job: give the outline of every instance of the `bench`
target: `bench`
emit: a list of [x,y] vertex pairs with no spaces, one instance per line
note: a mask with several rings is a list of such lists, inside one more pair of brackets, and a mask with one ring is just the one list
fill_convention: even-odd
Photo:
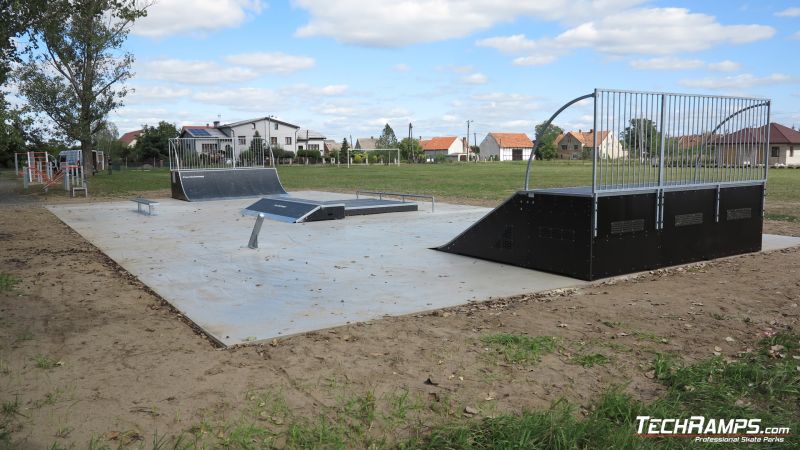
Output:
[[81,189],[84,193],[85,197],[88,197],[88,190],[86,184],[85,184],[81,186],[75,186],[71,188],[71,196],[74,197],[76,196],[76,191],[81,191]]
[[142,205],[146,205],[148,208],[147,215],[153,216],[153,210],[155,206],[159,205],[159,203],[155,201],[139,197],[131,199],[133,202],[137,203],[137,212],[143,214]]

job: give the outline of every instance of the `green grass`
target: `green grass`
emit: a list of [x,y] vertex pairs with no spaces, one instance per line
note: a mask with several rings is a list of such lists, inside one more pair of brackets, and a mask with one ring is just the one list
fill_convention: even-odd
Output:
[[501,333],[482,337],[481,341],[486,345],[493,349],[504,358],[507,362],[515,364],[534,364],[538,362],[543,355],[553,352],[556,348],[556,338],[548,336],[538,336],[534,337],[522,335],[518,335]]
[[[403,164],[399,166],[353,166],[349,168],[326,165],[295,165],[278,167],[280,178],[288,190],[316,189],[332,189],[353,191],[357,189],[395,191],[426,194],[454,198],[499,201],[509,196],[523,186],[526,162],[503,162],[492,163]],[[115,171],[111,176],[104,172],[90,178],[90,191],[96,195],[127,195],[154,190],[167,190],[170,186],[168,169],[134,170]],[[532,172],[531,187],[552,187],[586,185],[591,184],[591,164],[587,161],[536,161]],[[769,170],[768,203],[800,202],[800,170]]]
[[604,365],[610,362],[609,358],[603,354],[595,353],[596,354],[579,355],[572,358],[572,362],[587,368],[593,367],[595,365]]
[[0,272],[0,292],[4,292],[12,290],[19,282],[19,279],[8,273]]
[[48,357],[48,356],[39,354],[41,355],[35,355],[34,360],[36,367],[43,369],[50,369],[55,367],[57,361]]

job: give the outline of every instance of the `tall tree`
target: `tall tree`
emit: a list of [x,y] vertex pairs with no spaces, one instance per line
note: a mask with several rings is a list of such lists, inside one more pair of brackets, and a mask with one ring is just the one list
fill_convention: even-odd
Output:
[[562,132],[564,131],[558,126],[551,124],[545,128],[545,121],[535,126],[536,139],[536,143],[538,147],[538,152],[537,157],[548,160],[553,159],[558,155],[555,141]]
[[161,120],[155,127],[145,125],[141,134],[137,139],[135,146],[136,153],[139,159],[146,162],[155,159],[163,159],[168,157],[169,149],[169,139],[177,137],[179,133],[175,125]]
[[381,149],[398,148],[398,141],[396,136],[391,126],[387,123],[384,128],[381,135],[378,139],[376,144],[376,148]]
[[660,148],[661,134],[658,130],[655,122],[649,119],[641,118],[630,119],[629,125],[622,133],[621,139],[625,148],[633,154],[645,156],[653,156],[658,154]]
[[423,153],[423,150],[419,140],[417,139],[403,138],[399,144],[400,152],[402,158],[408,161],[415,161],[419,160]]
[[[26,40],[22,39],[25,34],[30,34],[37,26],[46,9],[46,3],[42,0],[0,0],[0,50],[0,86],[4,86],[9,81],[12,65],[20,62],[20,55],[35,45],[35,40],[31,38]],[[0,106],[4,111],[9,105],[2,103]],[[0,101],[4,98],[4,92],[0,90]]]
[[30,33],[36,41],[43,43],[43,48],[29,51],[27,59],[18,70],[20,92],[34,108],[45,113],[68,139],[80,142],[83,153],[84,170],[91,173],[88,163],[92,161],[93,135],[102,128],[109,112],[120,106],[127,92],[124,82],[132,76],[131,69],[134,55],[120,50],[134,21],[146,15],[146,9],[136,0],[52,0],[47,2],[45,15]]

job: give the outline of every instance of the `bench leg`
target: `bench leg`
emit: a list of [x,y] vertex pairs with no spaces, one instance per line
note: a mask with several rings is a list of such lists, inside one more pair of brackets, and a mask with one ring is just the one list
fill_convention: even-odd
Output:
[[264,215],[260,213],[257,217],[248,245],[249,248],[254,249],[258,249],[258,236],[260,232],[264,219]]

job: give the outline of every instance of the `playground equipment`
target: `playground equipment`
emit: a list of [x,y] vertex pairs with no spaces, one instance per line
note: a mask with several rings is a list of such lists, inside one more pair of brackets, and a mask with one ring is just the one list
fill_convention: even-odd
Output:
[[[592,185],[568,188],[530,189],[533,158],[529,158],[523,189],[438,250],[566,275],[587,280],[760,250],[764,201],[768,166],[770,101],[766,99],[596,89],[593,93],[576,98],[562,107],[546,122],[547,126],[565,109],[583,100],[592,100],[594,109]],[[541,143],[537,141],[532,157]]]
[[[83,190],[87,194],[87,188],[82,166],[80,164],[80,150],[62,152],[57,159],[45,152],[35,152],[15,153],[15,169],[18,176],[23,178],[23,184],[26,189],[31,185],[42,185],[45,192],[57,184],[63,184],[64,189],[74,196],[76,191]],[[67,157],[68,152],[77,152],[77,158]]]

